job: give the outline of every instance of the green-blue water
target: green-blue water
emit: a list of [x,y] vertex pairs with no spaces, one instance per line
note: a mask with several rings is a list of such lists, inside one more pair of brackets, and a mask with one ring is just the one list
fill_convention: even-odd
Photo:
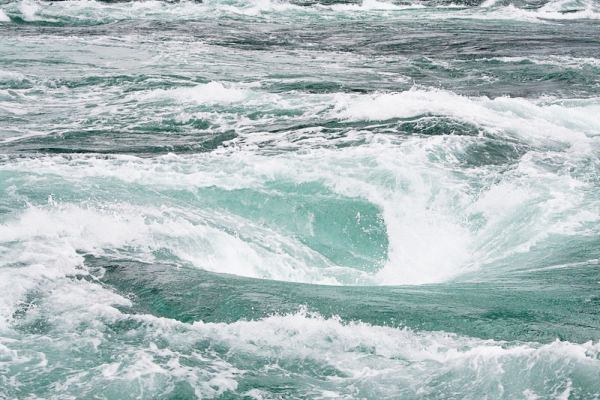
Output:
[[600,399],[600,2],[595,0],[356,1],[210,0],[203,2],[0,1],[0,399]]

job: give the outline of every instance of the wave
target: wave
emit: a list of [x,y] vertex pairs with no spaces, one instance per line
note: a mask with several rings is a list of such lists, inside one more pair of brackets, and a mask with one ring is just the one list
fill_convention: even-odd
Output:
[[[44,221],[46,243],[68,241],[70,254],[118,251],[124,256],[138,257],[137,250],[152,261],[160,243],[176,260],[213,271],[261,278],[313,283],[354,284],[419,284],[445,281],[470,271],[486,268],[506,269],[501,260],[525,252],[551,237],[593,235],[597,214],[583,211],[597,208],[593,181],[586,179],[599,166],[586,153],[529,148],[505,165],[478,163],[464,169],[470,153],[494,152],[499,141],[475,136],[435,136],[404,139],[375,135],[358,147],[316,148],[304,153],[261,154],[252,147],[229,146],[207,154],[188,156],[165,155],[147,159],[129,156],[107,157],[92,156],[9,158],[0,167],[14,184],[25,185],[31,173],[36,176],[38,190],[43,197],[57,185],[67,190],[63,195],[67,203],[58,208],[43,205],[14,216],[15,220],[3,226],[6,232],[25,232],[16,241],[39,243],[41,234],[24,230],[33,220]],[[99,203],[86,210],[69,204],[69,197],[92,192]],[[378,270],[370,270],[347,263],[350,256],[367,259],[365,265],[377,265],[377,257],[385,257]],[[127,240],[103,243],[101,234],[115,230],[127,232]],[[83,244],[80,226],[70,222],[91,221]],[[519,268],[530,268],[542,260],[532,254]],[[142,204],[158,194],[165,208]],[[336,207],[352,210],[346,215],[329,220]],[[192,199],[182,203],[172,193],[191,193]],[[305,190],[313,196],[316,189],[320,203],[307,203]],[[546,264],[560,250],[560,246],[544,255]],[[129,186],[143,190],[133,197]],[[291,221],[285,210],[297,210]],[[61,233],[53,230],[57,226],[67,227]],[[230,258],[231,248],[240,249]],[[374,249],[384,245],[384,254]]]
[[194,102],[204,104],[225,104],[239,102],[247,98],[248,92],[241,88],[226,86],[222,83],[213,81],[205,84],[192,87],[169,89],[158,89],[139,95],[134,95],[133,99],[144,101],[151,100],[159,100],[163,99],[174,100],[181,102]]
[[352,120],[386,120],[394,118],[406,118],[423,115],[446,115],[485,128],[489,133],[501,132],[508,134],[518,134],[521,139],[539,144],[549,140],[558,140],[571,144],[576,150],[583,150],[588,147],[590,137],[595,136],[600,126],[594,115],[600,112],[600,105],[597,98],[568,104],[562,100],[542,99],[537,101],[521,98],[500,97],[493,99],[485,97],[465,97],[447,91],[414,89],[400,93],[390,93],[351,97],[339,97],[336,106],[340,118]]
[[484,60],[487,61],[496,61],[504,63],[529,63],[539,65],[550,65],[562,67],[568,67],[581,69],[583,68],[590,67],[595,68],[600,67],[600,59],[585,57],[576,57],[552,55],[549,55],[544,57],[528,56],[497,57]]
[[[44,338],[34,335],[13,340],[3,337],[0,348],[5,366],[23,369],[11,382],[0,390],[17,393],[20,381],[53,374],[62,393],[89,396],[117,392],[126,397],[135,397],[144,391],[157,396],[173,395],[184,383],[196,397],[213,398],[227,393],[256,398],[267,398],[276,395],[271,385],[256,387],[256,379],[284,384],[299,397],[323,397],[352,398],[358,393],[367,398],[442,397],[450,388],[462,398],[473,399],[491,395],[497,398],[555,398],[572,396],[586,398],[598,395],[597,374],[600,367],[600,343],[590,342],[578,344],[559,340],[546,344],[485,340],[452,334],[371,325],[366,323],[324,317],[306,310],[254,320],[229,323],[181,322],[145,314],[128,314],[129,300],[95,284],[84,281],[71,280],[50,290],[39,302],[40,308],[26,313],[22,320],[31,323],[46,317]],[[61,375],[58,369],[67,360],[73,367],[88,365],[80,374]],[[110,358],[96,357],[99,351]],[[59,363],[52,355],[61,354]],[[18,349],[27,345],[27,353]]]
[[12,71],[4,70],[0,70],[0,82],[2,83],[14,81],[20,82],[26,79],[25,75],[21,74],[22,73]]
[[[371,397],[411,397],[424,392],[433,397],[439,396],[448,384],[463,393],[472,388],[485,386],[489,389],[503,387],[516,395],[528,391],[533,396],[566,395],[576,390],[566,377],[573,376],[590,382],[599,365],[600,344],[592,342],[577,344],[557,341],[546,345],[509,343],[482,340],[442,333],[416,332],[409,330],[374,326],[359,322],[346,323],[335,317],[327,319],[301,310],[294,314],[275,316],[256,321],[242,321],[230,324],[193,323],[193,332],[221,343],[232,351],[252,355],[260,355],[266,359],[278,356],[284,369],[291,368],[291,363],[314,364],[328,368],[332,380],[346,390],[331,395],[342,397],[359,390],[370,390]],[[550,369],[564,380],[555,386],[543,389],[546,375],[541,371]],[[157,329],[172,332],[169,321],[140,318]],[[452,375],[454,379],[437,386],[438,377]],[[421,385],[424,381],[428,383],[426,388]],[[260,341],[255,338],[260,331]],[[513,379],[521,377],[517,384]]]
[[22,16],[25,21],[32,21],[41,20],[42,18],[37,15],[41,8],[39,4],[33,1],[24,0],[19,3],[19,10]]
[[10,22],[11,20],[1,8],[0,11],[0,22]]
[[540,8],[538,12],[542,18],[562,20],[587,19],[600,19],[600,9],[597,1],[591,0],[557,0],[555,1],[550,1]]
[[[564,248],[558,245],[544,257],[529,252],[555,238],[594,235],[595,212],[583,213],[597,208],[593,177],[599,167],[596,161],[599,99],[540,99],[468,97],[441,90],[415,88],[401,93],[329,94],[294,93],[292,97],[263,91],[258,85],[212,82],[195,86],[141,91],[119,101],[138,113],[141,107],[150,107],[149,115],[159,114],[165,101],[179,104],[174,111],[179,118],[200,113],[205,118],[219,106],[220,130],[235,129],[238,135],[210,152],[188,156],[165,155],[146,158],[130,156],[0,157],[0,169],[19,187],[28,187],[30,175],[38,178],[32,210],[17,212],[3,228],[7,232],[21,232],[36,219],[44,221],[46,243],[62,240],[75,261],[77,253],[115,252],[125,257],[141,257],[156,262],[155,254],[165,250],[175,262],[219,272],[266,279],[325,284],[397,285],[444,282],[473,271],[510,269],[508,259],[522,253],[530,256],[515,268],[529,269],[559,262],[551,260]],[[268,130],[274,114],[292,108],[292,122],[318,118],[341,126],[344,133],[331,140],[328,132],[318,127],[282,132]],[[44,204],[53,186],[65,189],[58,208]],[[102,234],[114,230],[128,232],[126,240],[105,243]],[[86,229],[86,244],[79,241],[83,234],[72,221],[96,221]],[[33,244],[40,239],[33,230],[14,240]],[[88,198],[86,193],[94,193],[89,209],[73,205]],[[173,192],[193,196],[188,202],[179,202]],[[305,192],[318,196],[322,201],[311,204]],[[165,210],[150,200],[159,194]],[[432,135],[425,128],[442,124]],[[334,213],[341,208],[351,210],[342,216]],[[66,227],[62,233],[52,230],[56,225]],[[240,249],[233,256],[228,248]],[[245,115],[244,106],[254,115]]]
[[406,91],[355,95],[344,93],[322,94],[309,94],[300,92],[285,96],[260,90],[259,84],[232,85],[219,82],[212,82],[194,87],[148,91],[133,97],[138,100],[163,99],[190,104],[200,103],[223,104],[242,102],[252,105],[252,109],[258,108],[272,111],[295,108],[303,114],[310,113],[321,117],[352,121],[381,121],[393,119],[406,119],[425,116],[449,117],[481,128],[491,134],[518,135],[520,139],[539,144],[549,140],[556,140],[570,144],[581,150],[595,136],[600,126],[595,116],[600,110],[600,98],[580,99],[557,99],[550,97],[542,97],[537,99],[517,98],[504,96],[495,98],[463,96],[446,90],[415,87]]
[[389,11],[412,10],[426,8],[425,4],[416,3],[407,5],[403,4],[396,4],[391,2],[372,0],[363,0],[362,2],[356,3],[342,3],[327,5],[320,5],[320,8],[335,11]]
[[[580,99],[556,99],[548,96],[534,99],[507,97],[472,97],[460,95],[446,90],[414,87],[406,91],[355,95],[344,93],[322,94],[310,94],[299,92],[286,96],[261,90],[258,84],[230,85],[218,81],[192,87],[169,89],[156,89],[131,96],[135,101],[164,100],[191,105],[200,104],[225,105],[241,102],[240,106],[250,108],[253,112],[260,110],[266,114],[265,123],[272,113],[294,111],[301,119],[308,114],[325,120],[332,119],[351,122],[362,121],[380,121],[429,117],[438,118],[445,117],[479,128],[481,135],[499,135],[506,138],[515,137],[522,141],[544,148],[552,144],[563,143],[584,154],[589,153],[591,144],[600,127],[595,115],[600,112],[600,98]],[[261,141],[271,141],[276,138],[263,131],[260,136],[252,132],[252,146]],[[230,122],[237,128],[244,117],[240,117],[241,108],[237,107],[232,110],[236,118]],[[243,134],[233,142],[242,145],[247,138]],[[221,110],[220,121],[224,120],[228,110]],[[281,134],[276,132],[277,141],[281,146]]]
[[6,244],[3,252],[4,266],[23,265],[43,266],[53,273],[74,272],[83,265],[82,254],[97,256],[118,257],[148,262],[159,262],[161,255],[180,264],[191,265],[211,271],[254,277],[287,281],[337,284],[345,278],[358,280],[361,271],[336,266],[319,254],[296,240],[284,236],[276,231],[231,214],[221,215],[216,211],[171,207],[145,207],[137,205],[103,203],[97,206],[82,207],[71,204],[29,208],[15,220],[0,225],[0,242]]
[[424,8],[420,3],[408,6],[398,5],[391,2],[372,0],[366,0],[356,3],[313,4],[306,6],[292,2],[273,0],[210,0],[202,2],[186,1],[175,3],[150,0],[113,3],[90,0],[69,0],[54,4],[50,3],[31,0],[23,0],[8,7],[10,13],[28,22],[39,21],[56,22],[62,19],[80,23],[86,21],[91,22],[106,23],[111,21],[144,18],[156,19],[171,18],[202,18],[206,12],[222,15],[226,14],[241,15],[253,17],[271,13],[279,13],[312,14],[326,12],[339,12],[348,13],[378,11],[385,11]]
[[2,13],[8,13],[2,21],[7,22],[18,19],[27,22],[90,24],[101,24],[130,19],[203,19],[209,16],[226,16],[267,17],[274,14],[280,16],[288,14],[296,18],[304,17],[321,18],[324,14],[341,14],[353,19],[362,16],[369,17],[381,14],[391,18],[398,18],[451,19],[455,18],[512,20],[535,22],[573,20],[594,20],[600,18],[600,11],[593,0],[553,0],[535,8],[528,4],[515,6],[512,2],[496,1],[485,1],[481,5],[429,2],[394,3],[389,1],[365,0],[360,2],[320,3],[319,2],[306,4],[274,0],[211,0],[200,3],[191,1],[185,1],[177,3],[149,0],[114,3],[107,3],[90,0],[69,0],[58,3],[29,0],[23,0],[8,4]]

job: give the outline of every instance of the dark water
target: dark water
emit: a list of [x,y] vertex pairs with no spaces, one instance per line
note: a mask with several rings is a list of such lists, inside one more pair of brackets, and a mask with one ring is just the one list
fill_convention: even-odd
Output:
[[239,1],[102,3],[93,1],[37,2],[0,2],[0,398],[105,399],[137,398],[362,399],[600,399],[600,5],[597,0],[365,2],[244,0]]

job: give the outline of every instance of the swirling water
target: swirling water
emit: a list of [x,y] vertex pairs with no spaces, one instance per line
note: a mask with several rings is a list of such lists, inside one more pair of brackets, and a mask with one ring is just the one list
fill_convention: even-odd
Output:
[[441,399],[600,399],[600,3],[596,0],[354,1],[209,0],[204,2],[4,1],[0,1],[0,398],[70,398]]

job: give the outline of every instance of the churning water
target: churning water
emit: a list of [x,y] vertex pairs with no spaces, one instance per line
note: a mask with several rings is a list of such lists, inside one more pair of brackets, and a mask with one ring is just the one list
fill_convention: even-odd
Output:
[[197,2],[0,1],[0,398],[103,399],[212,398],[235,399],[599,399],[600,395],[600,4],[598,0],[341,1],[211,0]]

